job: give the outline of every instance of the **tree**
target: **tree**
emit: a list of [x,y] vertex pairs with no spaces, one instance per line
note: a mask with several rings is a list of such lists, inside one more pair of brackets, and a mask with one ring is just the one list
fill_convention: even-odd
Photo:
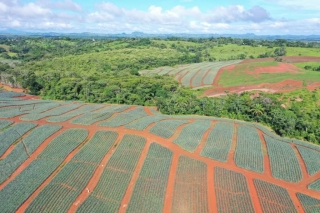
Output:
[[275,55],[278,56],[285,56],[287,52],[285,48],[286,47],[279,47],[281,48],[276,48],[274,52]]
[[262,104],[254,104],[251,110],[249,111],[253,113],[252,114],[256,117],[256,121],[258,121],[258,117],[264,113],[264,106],[263,108]]

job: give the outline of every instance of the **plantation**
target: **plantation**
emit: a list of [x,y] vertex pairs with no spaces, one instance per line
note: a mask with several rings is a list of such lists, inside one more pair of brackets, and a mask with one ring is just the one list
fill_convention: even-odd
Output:
[[1,173],[0,174],[0,182],[2,182],[8,178],[17,168],[19,166],[40,146],[43,141],[56,132],[61,128],[61,126],[45,125],[44,125],[34,129],[31,133],[21,140],[15,147],[8,155],[7,157],[3,158],[0,162]]
[[319,212],[319,208],[320,200],[303,194],[302,193],[298,193],[297,196],[301,202],[304,209],[306,213],[310,213]]
[[122,113],[111,119],[105,122],[102,122],[98,125],[102,126],[109,127],[116,127],[124,125],[133,121],[139,118],[147,116],[147,114],[144,109],[143,107],[138,107],[134,109],[124,113]]
[[128,207],[127,212],[163,212],[163,208],[170,168],[172,157],[172,151],[161,146],[156,143],[151,143],[148,153],[138,178]]
[[220,122],[215,125],[215,126],[210,132],[204,147],[203,148],[201,152],[201,156],[209,157],[209,158],[217,160],[222,162],[226,162],[228,158],[228,154],[229,154],[232,142],[233,135],[234,129],[233,124]]
[[[6,106],[0,108],[4,110],[25,108],[24,114],[9,118],[0,118],[0,140],[4,151],[0,158],[0,205],[1,212],[123,212],[255,212],[295,212],[302,208],[307,212],[319,212],[319,175],[318,160],[320,148],[314,144],[278,136],[268,128],[258,124],[219,118],[189,115],[185,116],[175,116],[163,115],[153,108],[133,106],[90,104],[80,104],[49,101],[45,102],[33,100],[31,104],[21,99],[5,102]],[[37,114],[46,114],[45,119],[35,120],[31,122],[21,120],[29,115],[36,116],[35,110],[50,108]]]
[[282,213],[293,212],[297,212],[296,208],[294,206],[289,194],[288,193],[286,189],[278,186],[258,179],[254,179],[254,183],[257,190],[258,195],[260,203],[261,203],[262,210],[267,213],[277,212]]
[[240,59],[239,61],[214,62],[206,62],[173,67],[172,68],[164,67],[160,67],[153,70],[144,70],[140,71],[141,75],[149,76],[158,75],[171,75],[184,86],[193,88],[207,86],[211,86],[220,68],[230,65],[240,63]]
[[26,212],[34,212],[38,209],[48,212],[65,212],[69,209],[73,202],[85,187],[97,167],[105,154],[112,146],[117,137],[117,133],[115,132],[101,131],[96,133],[93,137],[71,160],[47,186],[41,192],[30,205]]
[[143,148],[145,144],[145,139],[134,135],[125,135],[117,148],[115,152],[105,167],[104,171],[97,185],[86,201],[79,207],[79,212],[100,212],[102,211],[115,212],[119,209],[121,201],[123,197],[134,170]]
[[218,212],[249,212],[255,212],[250,198],[250,194],[248,188],[244,175],[228,170],[219,167],[215,167],[214,172],[214,181],[215,191],[217,199],[217,206]]
[[195,122],[188,125],[183,128],[178,138],[172,142],[178,145],[182,148],[190,152],[194,152],[198,145],[199,145],[205,131],[210,127],[211,123],[210,121],[195,121]]
[[11,182],[3,188],[0,192],[0,202],[4,212],[12,212],[16,210],[38,187],[61,163],[68,154],[78,145],[84,140],[87,135],[87,131],[80,129],[71,129],[67,130],[53,140],[45,149],[36,160],[32,161],[30,165]]
[[276,178],[292,182],[298,182],[301,180],[302,176],[301,169],[295,153],[290,145],[291,144],[284,143],[276,140],[270,137],[265,135],[265,139],[267,144],[268,152],[270,160],[272,174]]
[[[238,128],[237,145],[234,159],[237,165],[237,166],[250,170],[257,172],[263,173],[264,169],[264,161],[263,157],[261,141],[259,136],[256,130],[253,128],[248,127],[244,126],[239,126]],[[248,150],[248,147],[250,147],[250,150]]]
[[313,175],[319,172],[320,170],[320,159],[319,152],[313,150],[308,148],[306,148],[302,146],[296,146],[300,153],[304,161],[307,168],[307,169],[309,175]]
[[96,122],[106,119],[111,117],[114,113],[123,111],[129,108],[129,106],[112,106],[110,107],[104,108],[97,111],[91,112],[92,113],[87,113],[71,121],[75,124],[87,125],[91,125]]
[[207,165],[201,162],[184,156],[180,156],[176,175],[175,180],[171,212],[177,213],[181,212],[185,209],[189,212],[208,212],[208,204],[207,183],[206,179],[207,175]]
[[165,120],[159,122],[150,129],[150,133],[154,134],[163,138],[169,138],[173,135],[177,128],[183,124],[189,123],[187,122],[189,121],[181,120]]
[[23,136],[26,133],[37,125],[32,123],[21,123],[17,124],[8,129],[7,129],[2,132],[0,132],[0,155],[3,155],[4,153],[9,147],[11,145],[17,140]]

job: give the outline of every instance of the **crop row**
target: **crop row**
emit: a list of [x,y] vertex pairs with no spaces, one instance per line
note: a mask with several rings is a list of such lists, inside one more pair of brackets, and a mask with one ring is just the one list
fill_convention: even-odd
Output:
[[200,143],[205,131],[207,131],[211,124],[211,121],[201,120],[196,120],[196,121],[184,127],[180,133],[178,138],[177,138],[172,142],[178,145],[182,148],[190,152],[194,152]]
[[133,193],[132,193],[127,212],[151,212],[155,213],[158,212],[162,212],[166,191],[172,157],[172,151],[159,145],[156,143],[152,143],[149,149],[148,154],[144,162],[143,166],[136,183]]
[[150,129],[149,132],[155,135],[157,135],[163,138],[170,138],[176,131],[176,130],[179,126],[189,122],[186,120],[165,120],[159,122]]
[[220,68],[233,64],[241,62],[239,61],[230,61],[221,63],[218,62],[214,67],[214,64],[211,70],[206,76],[204,79],[204,84],[207,85],[211,85],[213,82]]
[[119,208],[124,195],[128,186],[128,185],[146,142],[145,138],[140,137],[135,135],[125,135],[120,143],[117,147],[116,150],[108,162],[100,178],[98,183],[90,195],[79,208],[77,212],[117,212]]
[[67,112],[75,109],[83,105],[81,104],[70,104],[72,105],[68,105],[60,106],[54,109],[47,111],[43,113],[33,113],[31,112],[30,114],[22,116],[20,119],[23,120],[28,120],[32,121],[37,120],[50,116],[55,116],[63,114]]
[[126,125],[125,124],[125,128],[133,129],[138,130],[143,130],[147,128],[150,124],[157,122],[166,118],[166,116],[146,116],[148,117],[144,117],[138,120],[133,122]]
[[0,183],[7,179],[16,169],[19,166],[27,159],[29,155],[31,155],[42,142],[61,128],[61,126],[45,125],[44,125],[35,129],[28,135],[19,143],[13,149],[8,156],[0,161],[0,171],[1,169],[0,178]]
[[319,152],[316,151],[309,148],[307,148],[300,146],[296,145],[298,146],[296,146],[300,153],[304,161],[309,175],[313,175],[320,171],[320,156]]
[[98,125],[100,126],[109,127],[118,127],[129,123],[139,118],[140,118],[144,117],[148,115],[145,111],[143,107],[138,107],[134,109],[127,112],[122,113],[117,115],[113,118],[109,119],[108,121],[102,122]]
[[237,144],[234,158],[235,162],[239,167],[258,172],[262,173],[264,170],[264,160],[262,150],[262,146],[261,141],[259,135],[255,129],[251,127],[243,126],[239,126],[238,129],[237,140]]
[[[55,138],[50,144],[43,152],[48,159],[37,159],[31,162],[31,164],[27,167],[12,181],[0,191],[0,204],[2,212],[13,212],[35,191],[43,181],[47,179],[50,174],[58,167],[66,156],[81,143],[85,139],[87,135],[87,131],[83,129],[69,129],[64,132]],[[52,150],[53,147],[59,147],[59,149]]]
[[227,161],[231,146],[234,130],[234,125],[230,123],[218,122],[215,126],[210,132],[205,145],[201,152],[201,156],[203,156],[223,162]]
[[[216,197],[217,209],[219,213],[226,212],[244,212],[248,213],[251,212],[253,213],[254,211],[253,205],[250,196],[246,179],[244,175],[240,173],[218,167],[214,167],[214,185]],[[211,181],[213,180],[208,180]]]
[[14,123],[12,121],[4,120],[0,120],[0,131],[5,128],[12,124]]
[[79,115],[86,113],[88,113],[101,108],[105,106],[104,105],[92,104],[88,104],[90,105],[85,105],[81,107],[70,112],[66,113],[62,115],[49,117],[46,121],[51,122],[64,122],[73,118]]
[[26,112],[24,112],[20,111],[20,108],[18,107],[12,107],[8,108],[0,108],[0,118],[10,118],[15,117],[19,115],[26,114]]
[[94,172],[104,156],[110,150],[118,135],[116,132],[106,131],[98,131],[93,137],[71,160],[51,181],[40,193],[33,201],[28,208],[26,212],[36,212],[40,210],[46,212],[67,212],[73,203],[88,183]]
[[106,119],[110,117],[116,112],[121,112],[129,108],[129,106],[110,106],[94,112],[90,112],[83,115],[71,121],[71,123],[76,124],[87,125],[91,125],[96,122]]
[[68,129],[68,130],[64,132],[54,139],[55,143],[50,143],[46,148],[38,157],[39,158],[45,159],[60,160],[65,158],[71,150],[72,150],[81,143],[82,143],[87,136],[88,135],[88,131],[84,129]]
[[272,174],[274,177],[283,180],[291,182],[298,182],[302,179],[302,175],[300,165],[295,153],[293,149],[289,143],[282,142],[272,138],[266,135],[264,135],[265,140],[266,140],[268,152]]
[[305,211],[305,213],[319,213],[320,211],[320,200],[301,193],[297,193],[297,196],[302,204],[303,207]]
[[318,179],[312,183],[308,185],[308,188],[312,190],[319,191],[320,193],[320,179]]
[[38,125],[34,124],[35,123],[18,123],[13,126],[1,132],[0,133],[0,156],[4,154],[4,153],[9,147],[11,145],[17,140],[30,130]]
[[272,184],[258,179],[254,179],[254,183],[258,196],[263,212],[270,213],[275,213],[273,212],[282,213],[297,212],[293,203],[290,197],[290,196],[285,188]]
[[208,212],[208,203],[207,180],[207,165],[204,163],[184,156],[180,156],[179,158],[174,185],[172,207],[171,212],[175,213],[186,212],[196,212],[200,213],[204,212]]
[[7,92],[1,91],[0,94],[0,98],[11,98],[16,97],[23,96],[26,94],[21,93],[11,92]]

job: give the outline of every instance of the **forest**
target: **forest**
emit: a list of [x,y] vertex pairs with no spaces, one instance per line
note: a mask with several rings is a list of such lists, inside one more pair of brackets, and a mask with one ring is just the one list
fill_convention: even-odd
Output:
[[[28,90],[30,94],[38,95],[45,99],[62,100],[75,100],[93,103],[109,103],[150,106],[156,106],[162,113],[171,115],[194,114],[209,116],[222,117],[261,123],[271,127],[278,135],[307,140],[314,143],[320,143],[320,110],[318,106],[320,91],[310,92],[304,89],[284,94],[272,94],[262,93],[258,96],[253,97],[251,93],[245,92],[239,95],[232,94],[219,98],[213,98],[201,97],[203,90],[195,90],[182,86],[170,76],[140,76],[139,70],[193,63],[242,59],[272,57],[276,58],[285,55],[304,55],[317,56],[319,49],[319,44],[315,42],[298,42],[281,39],[273,40],[258,40],[227,38],[189,39],[177,38],[158,39],[154,38],[88,39],[60,37],[54,38],[12,38],[0,37],[0,71],[1,81],[16,86],[20,86]],[[306,68],[316,71],[318,67],[314,66]],[[304,99],[303,103],[294,101],[298,98]],[[284,109],[283,104],[287,104]]]

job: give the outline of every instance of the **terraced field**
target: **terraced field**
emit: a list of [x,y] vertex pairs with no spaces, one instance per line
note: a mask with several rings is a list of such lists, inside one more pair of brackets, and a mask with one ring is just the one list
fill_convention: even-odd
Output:
[[182,85],[187,86],[193,88],[203,87],[212,85],[217,74],[220,69],[226,66],[239,63],[241,60],[237,60],[233,61],[209,62],[200,63],[194,64],[182,65],[174,67],[163,67],[157,68],[153,70],[143,70],[138,73],[145,75],[170,75],[174,76],[175,80],[179,81]]
[[306,142],[281,138],[260,125],[232,120],[211,117],[175,116],[162,115],[154,110],[147,110],[143,107],[93,104],[82,104],[14,98],[20,94],[0,92],[0,212],[180,212],[227,212],[305,212],[309,213],[320,212],[320,147]]

